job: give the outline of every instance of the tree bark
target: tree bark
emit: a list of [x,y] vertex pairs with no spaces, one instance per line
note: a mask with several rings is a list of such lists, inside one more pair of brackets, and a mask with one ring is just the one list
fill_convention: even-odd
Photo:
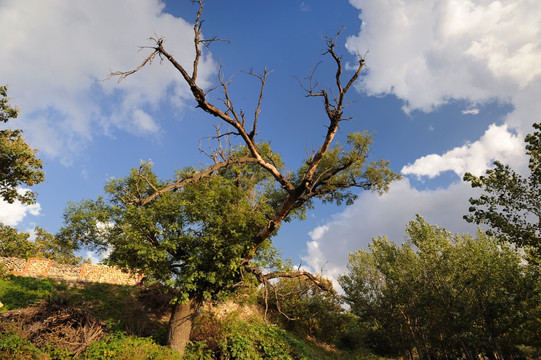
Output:
[[190,299],[187,304],[182,304],[181,302],[177,302],[174,306],[172,312],[169,323],[167,338],[167,343],[170,348],[177,351],[181,354],[184,354],[187,345],[190,339],[190,335],[193,321],[198,312],[200,305],[200,303],[194,299]]

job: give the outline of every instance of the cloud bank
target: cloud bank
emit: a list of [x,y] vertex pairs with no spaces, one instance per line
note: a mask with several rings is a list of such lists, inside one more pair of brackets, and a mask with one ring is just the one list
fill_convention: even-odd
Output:
[[369,94],[393,94],[405,101],[404,110],[409,111],[416,109],[429,111],[451,99],[461,99],[480,103],[498,98],[507,99],[541,78],[541,69],[538,65],[541,57],[541,3],[529,0],[504,0],[500,1],[482,0],[473,1],[469,0],[350,0],[351,4],[361,11],[360,17],[363,23],[359,35],[348,39],[347,48],[353,52],[369,50],[368,74],[359,84],[359,88]]
[[[113,133],[119,130],[141,135],[156,135],[161,131],[160,123],[150,115],[164,101],[169,101],[181,109],[188,97],[188,88],[179,81],[169,66],[154,64],[152,71],[144,71],[118,84],[113,80],[101,82],[111,71],[128,70],[137,67],[149,52],[144,49],[138,52],[140,45],[153,45],[146,40],[153,35],[175,34],[175,38],[166,44],[172,53],[179,58],[193,58],[193,27],[188,22],[163,12],[164,5],[160,0],[134,1],[109,1],[105,0],[87,1],[56,0],[50,1],[30,0],[26,1],[6,0],[0,3],[0,32],[5,35],[0,43],[2,82],[9,84],[9,93],[13,103],[21,105],[22,111],[14,126],[23,128],[31,143],[48,157],[61,159],[65,163],[71,163],[94,136]],[[207,84],[209,77],[215,73],[216,65],[209,54],[202,59],[199,70],[201,85]]]

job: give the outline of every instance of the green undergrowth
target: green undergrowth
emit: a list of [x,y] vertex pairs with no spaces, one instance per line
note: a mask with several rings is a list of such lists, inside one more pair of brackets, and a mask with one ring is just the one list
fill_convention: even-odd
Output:
[[[180,355],[165,346],[168,302],[173,296],[162,287],[144,288],[103,284],[68,284],[47,279],[24,278],[10,275],[0,279],[0,300],[4,305],[0,311],[23,309],[38,304],[58,303],[87,310],[106,324],[105,336],[98,341],[93,342],[82,352],[77,353],[51,343],[37,345],[28,340],[28,330],[21,327],[5,327],[0,332],[0,359],[51,359],[55,360],[74,359],[181,359]],[[191,342],[183,359],[333,359],[337,360],[354,359],[376,359],[368,354],[360,353],[352,353],[326,348],[297,334],[293,334],[273,325],[266,323],[261,315],[245,319],[242,307],[220,319],[211,311],[203,311],[196,321]]]
[[21,277],[12,275],[8,275],[0,279],[0,301],[4,304],[0,311],[4,311],[16,309],[24,308],[42,300],[46,299],[67,289],[69,287],[64,283],[59,282],[49,279],[37,279],[25,277]]
[[[3,305],[0,311],[19,309],[38,304],[41,300],[90,310],[94,315],[107,323],[109,329],[113,331],[123,331],[130,335],[145,336],[154,335],[158,341],[165,337],[165,324],[161,323],[158,318],[165,311],[171,296],[167,295],[165,290],[159,287],[143,290],[137,287],[97,283],[70,283],[49,279],[39,279],[9,275],[0,278],[0,301]],[[151,302],[142,301],[143,297]],[[156,299],[161,300],[160,304]]]
[[152,339],[132,336],[128,336],[120,331],[109,335],[99,341],[93,343],[81,354],[77,355],[68,351],[50,346],[46,346],[39,348],[32,343],[21,336],[13,333],[4,333],[0,334],[0,359],[4,360],[13,359],[59,360],[77,359],[102,360],[129,360],[133,359],[142,360],[181,360],[182,358],[179,354],[164,346],[155,343]]

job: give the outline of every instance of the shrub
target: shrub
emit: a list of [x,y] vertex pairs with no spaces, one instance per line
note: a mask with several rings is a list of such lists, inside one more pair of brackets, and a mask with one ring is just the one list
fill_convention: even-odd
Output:
[[49,359],[48,355],[42,352],[33,344],[29,341],[18,335],[11,333],[0,333],[0,359],[35,359],[39,360],[44,359]]
[[110,359],[119,360],[154,360],[181,360],[180,354],[166,347],[156,344],[152,339],[127,336],[124,333],[116,332],[97,342],[91,344],[84,354],[84,359],[101,360],[106,360]]

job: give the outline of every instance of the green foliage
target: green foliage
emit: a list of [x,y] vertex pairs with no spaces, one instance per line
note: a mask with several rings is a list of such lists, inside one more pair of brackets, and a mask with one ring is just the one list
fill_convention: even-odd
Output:
[[49,359],[49,357],[28,340],[27,340],[22,337],[15,334],[9,333],[0,333],[0,359],[10,360],[11,359],[25,359],[42,360]]
[[276,327],[270,327],[260,323],[249,325],[241,321],[237,322],[228,323],[227,331],[229,335],[225,343],[222,344],[225,356],[227,357],[241,359],[308,359],[308,352],[299,341],[291,337],[284,331]]
[[4,306],[0,310],[0,311],[24,308],[41,300],[48,299],[59,291],[67,289],[67,286],[63,283],[50,279],[37,279],[26,277],[22,277],[11,275],[7,275],[6,277],[0,280],[0,298]]
[[166,347],[157,344],[149,338],[145,338],[129,336],[121,332],[116,332],[109,335],[97,342],[92,343],[81,355],[77,356],[67,351],[50,346],[45,346],[41,348],[36,347],[32,342],[16,334],[10,333],[0,333],[0,359],[9,359],[62,360],[74,359],[97,360],[178,360],[183,358],[176,352]]
[[0,223],[0,256],[7,257],[16,257],[26,259],[33,257],[38,257],[52,259],[59,263],[75,265],[81,263],[81,258],[74,255],[73,248],[73,244],[59,237],[53,235],[36,225],[35,232],[36,238],[34,242],[29,240],[30,234],[25,232],[20,233],[14,228]]
[[[347,315],[341,305],[340,299],[333,293],[322,290],[311,281],[304,278],[283,278],[268,292],[268,301],[273,319],[281,323],[284,328],[303,336],[310,336],[320,341],[334,345],[349,325]],[[261,290],[262,302],[265,294]]]
[[205,341],[192,341],[188,346],[183,358],[185,360],[210,360],[214,359],[214,352],[210,349],[208,347]]
[[380,359],[372,354],[358,347],[358,337],[353,340],[356,344],[350,347],[345,351],[336,349],[307,339],[305,333],[290,332],[269,323],[264,322],[261,315],[250,317],[250,320],[243,320],[242,314],[245,313],[242,308],[220,318],[212,312],[205,312],[196,319],[196,325],[192,334],[192,340],[186,351],[185,358],[190,359],[330,359],[338,360],[369,359]]
[[[313,176],[313,182],[307,186],[314,191],[317,198],[325,202],[351,205],[357,197],[357,193],[351,189],[359,188],[376,192],[382,194],[387,191],[391,182],[398,180],[402,177],[390,170],[388,161],[380,160],[366,164],[372,142],[372,136],[365,132],[349,132],[346,144],[336,144],[324,154],[322,159]],[[294,181],[298,183],[303,179],[308,169],[308,165],[312,159],[306,160],[304,165],[300,169]],[[312,206],[311,202],[306,202],[304,206]]]
[[238,317],[238,313],[233,313],[223,319],[219,319],[212,312],[204,314],[197,319],[197,329],[195,335],[196,340],[191,342],[186,352],[186,359],[196,359],[198,355],[203,358],[252,359],[309,359],[313,358],[309,349],[301,342],[280,328],[273,326],[269,326],[262,322],[255,319],[250,321],[243,320]]
[[348,273],[338,279],[345,292],[345,299],[367,332],[366,342],[374,351],[383,355],[397,356],[415,352],[422,358],[434,357],[469,358],[495,353],[506,358],[510,356],[520,356],[517,345],[540,346],[539,341],[532,333],[539,333],[540,327],[539,320],[540,301],[539,272],[535,265],[529,265],[512,249],[481,233],[475,239],[468,235],[454,235],[441,228],[427,224],[420,216],[416,221],[410,223],[407,228],[408,239],[401,247],[384,238],[374,239],[370,246],[370,251],[360,250],[349,255]]
[[29,238],[29,234],[24,232],[20,233],[15,229],[9,226],[0,223],[0,256],[7,257],[17,257],[25,259],[34,256],[36,252],[34,244],[28,240]]
[[[74,240],[79,244],[91,245],[99,249],[111,251],[106,263],[141,269],[147,276],[167,282],[173,279],[177,287],[190,296],[206,297],[215,296],[240,281],[239,265],[250,247],[253,233],[266,222],[267,207],[265,194],[268,176],[264,176],[256,167],[230,167],[219,175],[204,179],[176,191],[166,192],[144,206],[129,198],[126,193],[139,197],[148,196],[156,189],[167,185],[152,174],[151,165],[147,163],[138,170],[134,169],[128,177],[121,179],[111,179],[105,187],[110,199],[99,198],[95,201],[84,201],[78,204],[70,204],[65,213],[67,226],[63,228],[60,237]],[[186,169],[176,175],[181,178],[193,173],[194,169]],[[264,253],[268,246],[263,246],[260,250]]]
[[512,170],[509,165],[505,165],[497,161],[494,162],[494,169],[487,170],[484,176],[476,177],[469,173],[464,174],[464,181],[470,182],[472,187],[481,187],[485,193],[478,198],[470,198],[471,206],[469,210],[471,214],[463,217],[469,222],[474,222],[478,224],[487,224],[491,228],[486,232],[490,235],[496,235],[521,247],[533,247],[541,257],[541,126],[541,122],[532,125],[537,131],[526,136],[526,152],[529,157],[529,169],[530,173],[528,177],[524,177]]
[[[42,170],[42,161],[36,157],[36,151],[27,144],[22,136],[22,130],[18,129],[15,130],[5,129],[0,131],[0,194],[4,201],[11,203],[18,200],[26,204],[34,203],[36,194],[30,191],[18,191],[18,188],[22,185],[32,186],[41,182],[45,179]],[[9,105],[6,86],[0,86],[0,121],[5,123],[11,119],[15,119],[18,115],[18,110]]]
[[152,340],[148,338],[142,338],[127,336],[124,333],[116,332],[97,342],[91,344],[84,354],[84,359],[103,360],[167,360],[172,360],[181,359],[180,354],[166,347],[158,345]]

